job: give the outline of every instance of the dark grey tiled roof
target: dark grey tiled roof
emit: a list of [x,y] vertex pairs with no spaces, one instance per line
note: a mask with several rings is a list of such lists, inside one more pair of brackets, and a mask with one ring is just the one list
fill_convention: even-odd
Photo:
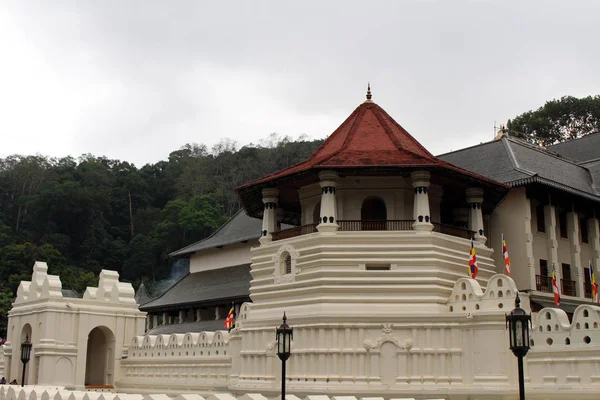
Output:
[[438,156],[443,160],[513,186],[518,186],[529,183],[537,182],[599,201],[600,197],[594,186],[590,171],[570,160],[538,147],[514,138],[504,136],[501,139],[445,154]]
[[154,335],[164,334],[181,333],[188,333],[190,332],[195,333],[204,331],[211,332],[209,331],[225,330],[224,325],[224,320],[209,320],[205,321],[191,322],[177,324],[173,324],[161,325],[154,328],[145,334]]
[[249,264],[245,264],[219,269],[199,272],[188,274],[176,283],[159,297],[141,306],[139,310],[146,311],[189,304],[196,304],[204,302],[220,302],[232,299],[249,297],[250,282],[251,278]]
[[600,132],[590,134],[577,139],[571,140],[567,142],[559,143],[548,147],[548,150],[555,152],[578,162],[583,162],[593,160],[600,159]]
[[170,257],[192,253],[200,250],[217,247],[259,238],[262,225],[262,221],[248,216],[243,209],[239,211],[230,219],[209,237],[193,244],[176,251],[170,254]]
[[72,289],[61,289],[62,295],[65,298],[80,298],[79,294],[74,290]]
[[146,288],[143,282],[142,282],[135,293],[135,299],[137,304],[139,305],[143,305],[147,303],[153,299],[148,293]]

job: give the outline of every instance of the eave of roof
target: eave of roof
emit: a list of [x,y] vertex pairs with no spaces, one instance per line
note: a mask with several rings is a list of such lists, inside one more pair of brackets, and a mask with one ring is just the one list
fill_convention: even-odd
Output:
[[[169,257],[184,255],[211,248],[217,248],[260,238],[260,229],[262,222],[246,215],[244,210],[240,209],[226,222],[208,237],[169,254]],[[226,230],[231,230],[233,235],[229,234]]]
[[245,264],[229,267],[192,273],[186,275],[178,281],[158,297],[140,307],[141,311],[148,311],[160,309],[165,309],[176,306],[206,303],[213,303],[226,300],[247,298],[249,294],[251,276],[250,275],[250,264]]

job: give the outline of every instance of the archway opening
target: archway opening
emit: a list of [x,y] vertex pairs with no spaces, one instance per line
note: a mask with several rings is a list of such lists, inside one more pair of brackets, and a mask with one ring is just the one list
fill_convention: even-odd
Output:
[[[31,384],[29,377],[32,366],[34,369],[35,367],[33,363],[35,347],[33,346],[30,356],[30,360],[27,364],[23,364],[20,359],[20,345],[28,338],[33,344],[32,329],[31,324],[27,323],[22,327],[20,338],[20,341],[16,345],[17,352],[15,358],[20,366],[18,369],[19,370],[19,374],[16,381],[20,384],[22,379],[25,385]],[[23,374],[23,368],[25,368],[25,374]]]
[[387,211],[385,203],[381,198],[375,197],[369,197],[363,201],[361,209],[361,224],[362,230],[386,230]]
[[115,359],[114,354],[115,340],[114,335],[111,330],[105,327],[95,327],[88,335],[86,364],[85,383],[85,387],[113,387],[113,375]]

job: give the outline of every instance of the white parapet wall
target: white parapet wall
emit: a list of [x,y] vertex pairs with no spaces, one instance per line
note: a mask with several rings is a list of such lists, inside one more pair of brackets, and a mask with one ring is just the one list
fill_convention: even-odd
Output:
[[135,391],[142,393],[155,393],[158,388],[162,391],[172,394],[193,391],[194,393],[209,394],[218,391],[226,391],[231,371],[232,357],[237,356],[231,353],[229,342],[230,333],[224,331],[195,333],[139,336],[134,338],[129,349],[127,357],[121,361],[121,375],[117,384],[119,390],[128,392]]
[[[60,387],[36,386],[27,386],[23,388],[16,386],[4,385],[0,387],[0,400],[273,400],[257,393],[244,394],[236,397],[228,393],[216,393],[206,396],[195,394],[183,394],[173,398],[163,394],[129,394],[106,392],[74,391],[65,390]],[[286,396],[286,400],[384,400],[383,397],[358,397],[351,396],[333,397],[329,397],[325,395],[313,395],[300,398],[292,394]],[[420,400],[445,400],[445,398],[423,398]],[[416,400],[413,398],[397,398],[396,400]]]
[[574,312],[571,324],[564,310],[553,308],[545,308],[539,311],[534,319],[533,329],[531,337],[531,348],[527,356],[527,374],[529,378],[528,384],[535,393],[588,392],[592,391],[600,399],[600,307],[591,305],[580,305]]
[[[119,282],[116,273],[102,271],[99,288],[89,288],[84,299],[64,299],[59,293],[60,280],[46,275],[45,264],[36,264],[32,282],[23,282],[9,320],[9,339],[18,344],[28,333],[33,339],[33,366],[29,363],[26,381],[58,386],[29,386],[22,389],[15,386],[0,385],[0,400],[117,400],[168,400],[166,396],[178,396],[176,400],[257,400],[276,399],[281,389],[281,363],[276,354],[275,328],[282,321],[266,317],[264,308],[259,308],[260,325],[254,310],[257,304],[243,303],[233,331],[141,336],[144,315],[131,300],[133,290]],[[505,316],[514,306],[517,289],[513,280],[506,275],[494,275],[485,281],[485,291],[477,280],[459,277],[450,288],[446,301],[418,314],[403,302],[396,305],[396,311],[359,315],[356,310],[353,318],[343,319],[343,315],[329,319],[291,311],[288,316],[294,331],[292,354],[287,364],[287,400],[401,399],[406,398],[460,400],[475,399],[486,400],[515,399],[518,391],[517,361],[508,348]],[[600,306],[582,305],[576,309],[571,323],[563,311],[552,308],[543,309],[533,316],[530,351],[525,360],[527,399],[600,399]],[[19,378],[21,370],[10,341],[5,350],[9,358],[7,379]],[[115,384],[86,384],[91,372],[108,382],[113,375]],[[529,312],[529,296],[522,293],[522,307]],[[89,391],[70,391],[86,387]],[[101,365],[101,375],[95,373]]]

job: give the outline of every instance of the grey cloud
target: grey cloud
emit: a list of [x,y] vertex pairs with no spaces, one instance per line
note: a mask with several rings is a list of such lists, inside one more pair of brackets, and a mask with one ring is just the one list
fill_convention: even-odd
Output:
[[[163,158],[186,142],[215,143],[219,138],[230,137],[242,144],[257,141],[272,132],[295,135],[306,133],[313,137],[326,137],[362,101],[367,80],[373,82],[374,99],[430,150],[437,153],[491,139],[493,120],[500,122],[564,94],[583,95],[598,93],[600,79],[596,73],[600,57],[596,52],[598,32],[596,19],[600,5],[592,1],[561,2],[557,1],[382,1],[378,2],[336,1],[320,2],[238,1],[229,2],[163,1],[42,1],[6,3],[24,37],[35,45],[62,79],[92,105],[79,116],[73,149],[142,163]],[[91,88],[105,87],[103,97],[89,101],[97,93]]]

